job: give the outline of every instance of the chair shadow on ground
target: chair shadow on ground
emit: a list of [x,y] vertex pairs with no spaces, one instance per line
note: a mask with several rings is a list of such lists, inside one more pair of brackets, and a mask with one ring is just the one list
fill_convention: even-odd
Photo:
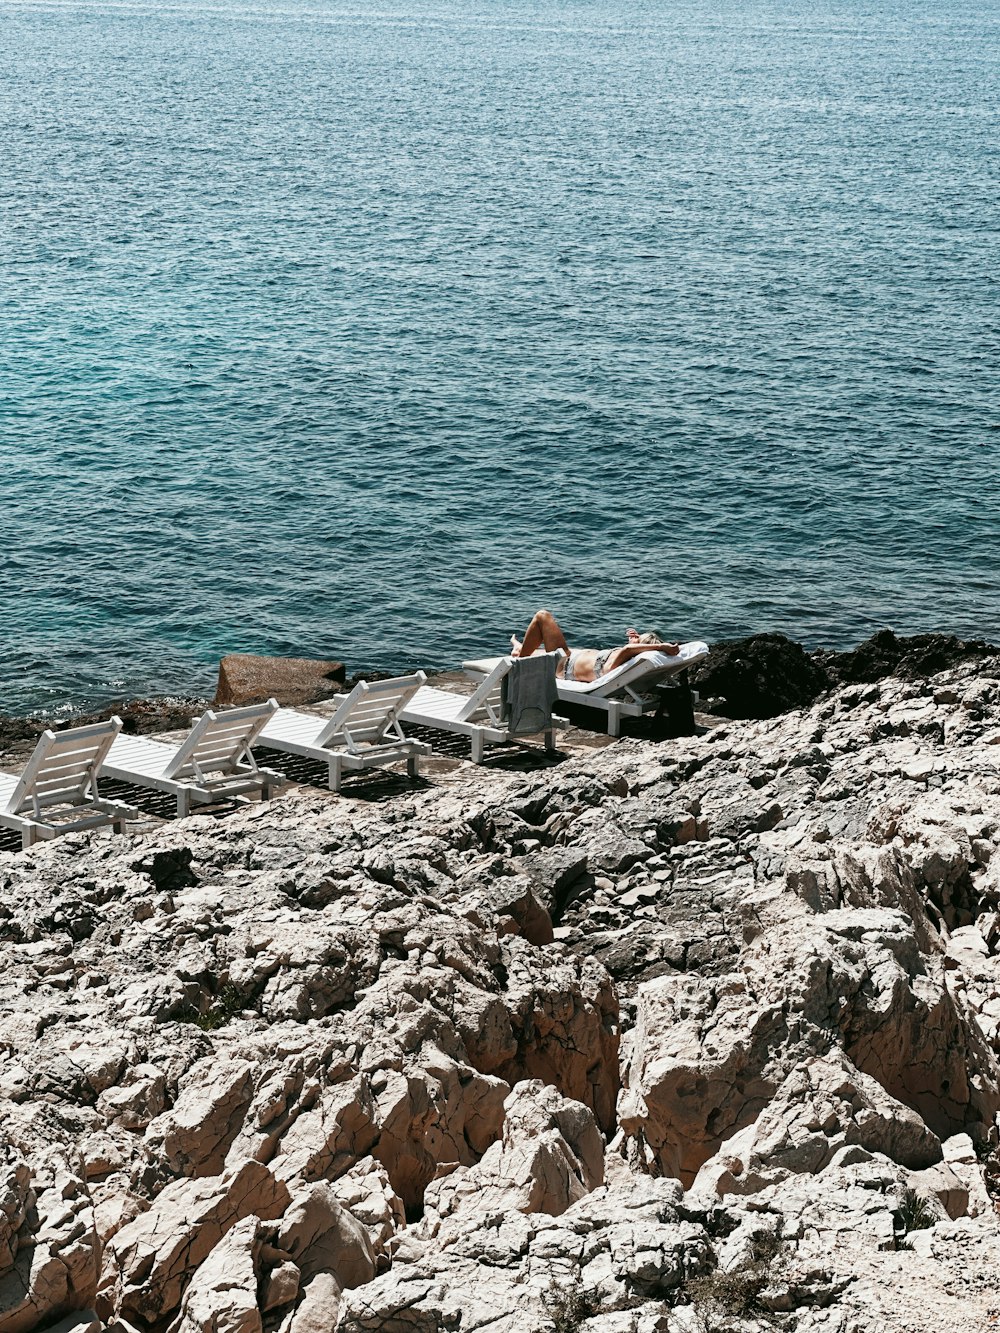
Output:
[[[435,784],[432,777],[422,773],[414,779],[394,769],[372,768],[361,773],[345,775],[340,793],[344,797],[374,804],[390,801],[404,794],[431,789]],[[171,822],[177,818],[176,799],[172,794],[105,777],[100,784],[102,797],[135,807],[142,821]],[[539,744],[488,746],[483,764],[483,769],[528,773],[546,770],[564,762],[569,755],[559,749],[557,733],[555,751],[549,753]],[[261,754],[261,765],[282,773],[292,783],[329,791],[328,767],[325,763],[266,749]],[[433,753],[420,759],[421,768],[425,769],[436,761],[445,761],[449,768],[470,760],[470,746],[467,738],[421,726],[407,725],[404,734],[433,744]],[[192,814],[224,817],[247,804],[237,798],[193,807]],[[0,828],[0,851],[21,851],[21,835],[14,830]],[[280,793],[273,799],[281,801]]]
[[[404,771],[385,768],[372,768],[357,774],[344,774],[339,795],[372,803],[385,801],[404,793],[422,790],[432,785],[422,773],[412,780]],[[261,750],[258,754],[261,765],[281,773],[292,783],[317,788],[329,792],[329,770],[326,763],[272,750]],[[280,793],[275,799],[281,801]]]
[[[556,732],[556,749],[552,752],[546,752],[541,742],[532,740],[525,744],[512,743],[488,745],[481,768],[530,772],[551,767],[563,762],[568,755],[560,749]],[[430,743],[434,752],[421,762],[447,761],[471,763],[471,746],[467,737],[412,723],[405,723],[403,727],[405,736]]]
[[[686,702],[680,706],[674,705],[669,712],[665,709],[645,712],[639,717],[626,716],[621,719],[621,734],[623,738],[642,740],[656,743],[698,734],[706,730],[696,725],[693,710]],[[596,709],[560,701],[559,714],[574,728],[600,736],[608,736],[606,717],[601,716]]]
[[19,852],[22,848],[22,843],[21,834],[15,830],[6,828],[0,828],[0,852]]

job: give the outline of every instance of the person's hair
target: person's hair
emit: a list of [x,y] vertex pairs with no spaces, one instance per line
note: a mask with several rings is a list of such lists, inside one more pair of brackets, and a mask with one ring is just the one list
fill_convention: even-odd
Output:
[[649,631],[639,636],[639,643],[644,644],[662,643],[664,641],[661,635],[656,631]]

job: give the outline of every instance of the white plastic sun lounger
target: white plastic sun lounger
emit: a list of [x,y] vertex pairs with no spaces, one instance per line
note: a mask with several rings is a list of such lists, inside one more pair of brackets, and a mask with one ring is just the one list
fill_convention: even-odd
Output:
[[111,825],[124,834],[126,819],[138,817],[138,812],[130,806],[101,799],[98,789],[98,776],[103,761],[123,725],[117,716],[105,722],[68,729],[59,733],[44,730],[22,774],[16,775],[0,772],[0,824],[21,832],[22,848],[29,848],[36,840],[94,827]]
[[165,744],[145,737],[119,736],[115,741],[102,768],[102,774],[136,785],[161,790],[177,797],[177,815],[189,815],[193,802],[212,802],[257,791],[266,800],[287,781],[282,774],[258,767],[250,749],[263,727],[279,708],[274,698],[266,703],[214,713],[211,709],[193,723],[190,733],[180,745]]
[[347,695],[341,697],[336,712],[328,719],[295,710],[279,708],[260,733],[255,744],[328,764],[330,790],[339,791],[345,770],[354,772],[387,765],[406,759],[408,776],[416,778],[418,756],[431,753],[431,745],[403,736],[398,717],[402,709],[426,681],[426,675],[421,671],[409,676],[371,682],[361,682]]
[[[472,695],[465,696],[432,686],[425,686],[418,690],[401,714],[402,721],[470,737],[472,762],[483,762],[485,743],[502,744],[512,740],[503,722],[502,681],[511,668],[513,658],[503,657],[492,661],[481,682]],[[546,752],[551,752],[554,748],[551,722],[543,731]]]
[[[607,714],[608,735],[620,736],[622,719],[626,717],[640,717],[660,702],[650,691],[707,658],[709,650],[706,642],[692,641],[681,645],[677,656],[654,652],[640,654],[593,682],[568,681],[557,677],[557,688],[560,701],[599,709]],[[480,680],[494,669],[495,664],[505,659],[488,658],[464,662],[463,667],[467,675]]]

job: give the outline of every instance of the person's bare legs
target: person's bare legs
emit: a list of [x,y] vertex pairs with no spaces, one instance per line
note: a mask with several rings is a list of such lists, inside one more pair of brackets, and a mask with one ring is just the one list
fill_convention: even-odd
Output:
[[568,652],[569,648],[565,637],[554,616],[548,611],[543,609],[536,612],[525,632],[524,637],[519,649],[515,648],[514,655],[521,656],[530,656],[540,647],[549,652],[559,649]]

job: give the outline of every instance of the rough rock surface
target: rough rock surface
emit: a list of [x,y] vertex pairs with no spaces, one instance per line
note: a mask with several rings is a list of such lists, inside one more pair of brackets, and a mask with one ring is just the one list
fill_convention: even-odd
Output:
[[129,838],[75,836],[0,856],[0,1333],[57,1328],[69,1333],[682,1333],[772,1327],[840,1333],[948,1333],[992,1326],[1000,1312],[1000,1229],[993,1204],[1000,1073],[1000,658],[959,664],[931,679],[845,686],[798,711],[658,745],[627,739],[531,773],[489,767],[372,803],[302,786],[272,804],[180,820]]
[[937,673],[995,655],[999,648],[979,640],[962,640],[953,635],[929,634],[901,637],[884,628],[852,650],[807,652],[801,645],[780,634],[768,633],[714,644],[706,660],[692,675],[709,711],[737,720],[774,717],[789,709],[808,705],[829,689],[844,684],[874,683],[891,676],[908,681],[924,680]]
[[346,668],[338,661],[235,654],[229,654],[221,659],[214,703],[218,706],[239,706],[262,702],[273,696],[283,705],[299,706],[330,697],[346,680]]
[[855,649],[843,652],[817,652],[813,657],[826,672],[832,684],[872,682],[891,676],[907,680],[920,680],[962,664],[975,661],[997,653],[997,647],[980,640],[962,640],[956,636],[936,633],[899,637],[887,628],[874,634]]
[[763,718],[775,716],[788,709],[807,705],[829,686],[829,679],[825,670],[811,659],[801,645],[778,633],[767,633],[733,641],[722,641],[712,645],[709,657],[694,671],[694,681],[700,693],[705,696],[711,709],[731,718]]

